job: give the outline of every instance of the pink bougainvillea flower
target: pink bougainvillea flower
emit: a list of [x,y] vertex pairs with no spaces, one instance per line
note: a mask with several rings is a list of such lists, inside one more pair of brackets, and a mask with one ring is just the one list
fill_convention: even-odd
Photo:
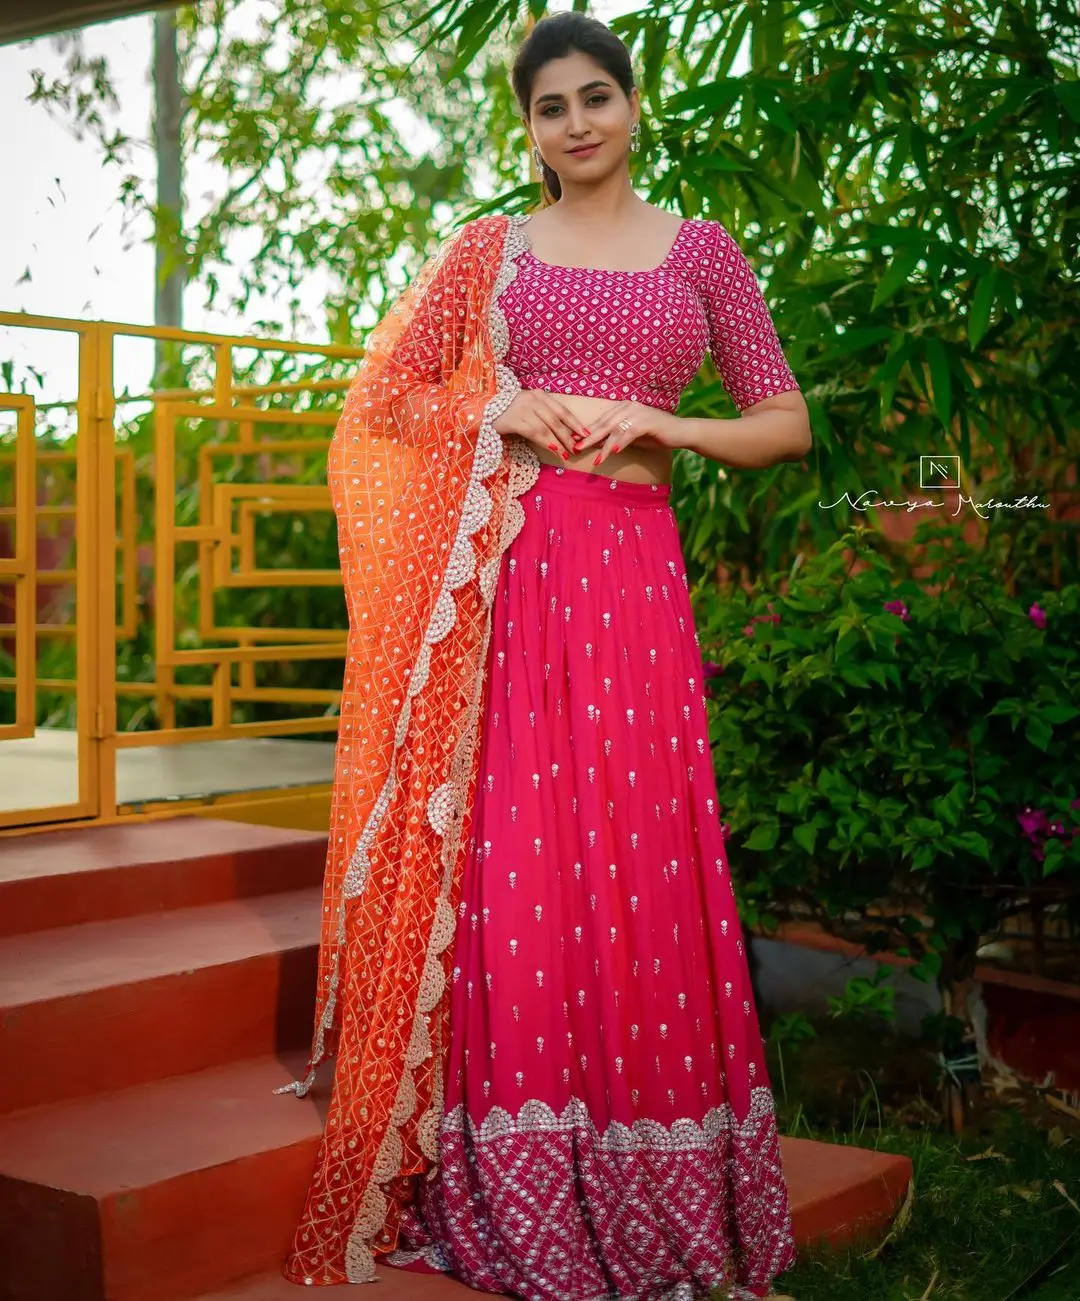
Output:
[[895,614],[904,621],[909,621],[910,615],[905,603],[901,600],[896,600],[884,603],[883,607],[887,612]]
[[744,634],[750,636],[754,636],[754,628],[757,623],[770,623],[777,626],[781,621],[781,616],[772,610],[771,604],[769,605],[770,613],[766,614],[756,614],[752,616],[751,623],[745,626],[743,630]]
[[1047,619],[1046,612],[1037,603],[1033,603],[1027,612],[1029,617],[1035,626],[1041,630],[1045,629],[1047,625]]
[[1040,834],[1045,834],[1048,828],[1048,821],[1045,811],[1041,809],[1032,809],[1029,805],[1018,816],[1018,820],[1025,835],[1034,842],[1038,840]]
[[721,825],[721,831],[722,837],[725,841],[730,837],[731,831],[730,823],[722,822]]
[[713,680],[724,675],[724,665],[715,661],[704,661],[703,666],[705,680],[703,686],[703,690],[706,697],[713,699],[717,698],[716,693],[713,688]]

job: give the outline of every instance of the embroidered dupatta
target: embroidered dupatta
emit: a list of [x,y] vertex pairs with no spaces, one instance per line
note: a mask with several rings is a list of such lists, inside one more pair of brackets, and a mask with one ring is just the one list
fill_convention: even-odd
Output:
[[375,1280],[375,1254],[394,1250],[411,1175],[437,1172],[449,1008],[447,980],[479,761],[478,739],[493,599],[501,556],[523,525],[519,496],[535,482],[539,461],[523,439],[502,439],[491,426],[521,388],[503,361],[510,339],[497,299],[515,275],[525,217],[493,216],[468,223],[439,247],[373,330],[332,440],[328,476],[337,522],[349,626],[323,905],[314,1039],[306,1076],[280,1092],[307,1093],[322,1060],[337,1056],[329,1111],[307,1200],[285,1268],[286,1278],[313,1285]]

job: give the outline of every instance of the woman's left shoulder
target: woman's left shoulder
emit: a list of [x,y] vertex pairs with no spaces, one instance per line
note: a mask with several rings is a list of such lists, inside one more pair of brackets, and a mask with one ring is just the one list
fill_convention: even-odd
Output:
[[687,217],[679,229],[671,257],[683,266],[693,268],[699,275],[716,260],[718,242],[722,237],[722,228],[714,220],[703,217]]
[[462,229],[474,237],[491,237],[502,232],[511,223],[508,215],[500,213],[495,214],[486,214],[465,223]]

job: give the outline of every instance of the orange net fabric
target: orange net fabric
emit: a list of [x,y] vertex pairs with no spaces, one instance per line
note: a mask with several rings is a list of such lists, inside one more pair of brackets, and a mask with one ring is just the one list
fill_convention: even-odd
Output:
[[519,390],[512,372],[501,363],[509,342],[496,299],[509,282],[524,244],[516,218],[497,216],[470,222],[441,245],[374,329],[330,446],[329,475],[350,622],[324,891],[315,1034],[306,1077],[288,1088],[305,1094],[324,1058],[336,1056],[331,1102],[307,1202],[285,1268],[286,1278],[313,1285],[374,1280],[374,1256],[396,1248],[400,1213],[414,1174],[437,1169],[449,998],[447,975],[476,778],[491,604],[501,555],[522,526],[523,512],[517,497],[535,480],[538,459],[519,438],[503,440],[491,426]]

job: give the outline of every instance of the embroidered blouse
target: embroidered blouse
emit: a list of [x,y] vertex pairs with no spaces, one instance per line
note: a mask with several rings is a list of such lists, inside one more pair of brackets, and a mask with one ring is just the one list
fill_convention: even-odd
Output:
[[515,276],[497,300],[509,329],[510,345],[505,361],[523,387],[638,402],[674,412],[683,391],[698,371],[708,348],[726,392],[740,411],[769,396],[798,389],[753,270],[733,237],[714,219],[686,219],[662,264],[645,271],[619,271],[564,267],[539,261],[528,248],[518,258]]

